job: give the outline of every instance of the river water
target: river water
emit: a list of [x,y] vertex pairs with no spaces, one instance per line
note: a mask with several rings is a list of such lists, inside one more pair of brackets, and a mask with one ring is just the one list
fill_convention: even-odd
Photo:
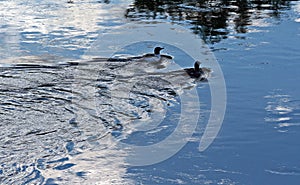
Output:
[[[299,148],[300,118],[300,91],[299,84],[300,3],[296,1],[153,1],[128,0],[94,1],[75,0],[71,2],[51,0],[43,1],[13,1],[5,0],[0,2],[0,154],[0,184],[244,184],[282,184],[297,185],[300,181],[300,152]],[[174,57],[159,62],[106,60],[111,57],[126,57],[151,53],[155,46],[164,46],[163,53]],[[193,67],[194,60],[199,60],[213,71],[206,82],[192,80],[181,68]]]

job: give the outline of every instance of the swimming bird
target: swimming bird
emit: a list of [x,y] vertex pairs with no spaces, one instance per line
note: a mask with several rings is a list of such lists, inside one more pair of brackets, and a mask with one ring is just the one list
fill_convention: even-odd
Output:
[[164,49],[165,48],[159,47],[155,47],[154,49],[154,53],[150,54],[146,54],[142,56],[145,57],[151,57],[155,56],[156,57],[160,57],[160,51]]
[[194,68],[190,68],[184,69],[188,75],[192,78],[196,78],[201,80],[202,81],[206,80],[206,76],[207,76],[211,70],[207,68],[200,68],[201,61],[200,63],[200,61],[196,61],[194,64]]
[[173,59],[172,57],[168,55],[164,55],[160,54],[161,50],[165,49],[162,47],[155,47],[154,49],[154,53],[148,54],[146,54],[139,58],[140,60],[144,60],[150,62],[157,62],[161,60],[162,58]]
[[164,55],[160,54],[160,51],[164,49],[163,47],[155,47],[153,53],[150,53],[140,56],[125,57],[109,58],[108,61],[116,61],[120,62],[133,61],[144,61],[153,62],[157,62],[161,61],[162,58],[171,59],[173,59],[174,58],[168,55]]

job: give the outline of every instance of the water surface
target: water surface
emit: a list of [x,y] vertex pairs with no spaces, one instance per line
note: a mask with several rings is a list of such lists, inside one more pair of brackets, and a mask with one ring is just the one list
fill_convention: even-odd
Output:
[[[300,172],[299,160],[299,124],[300,104],[298,83],[300,79],[298,73],[300,57],[299,53],[300,29],[299,25],[300,9],[299,1],[155,1],[151,2],[150,1],[76,1],[69,3],[58,1],[1,1],[0,54],[1,58],[0,67],[0,140],[0,183],[5,184],[65,184],[70,182],[80,184],[276,184],[298,184]],[[227,106],[225,118],[219,135],[210,147],[202,153],[198,151],[199,142],[210,114],[210,92],[208,83],[195,83],[182,73],[161,70],[160,66],[142,63],[111,63],[101,60],[86,60],[87,50],[98,38],[99,34],[109,34],[129,22],[138,25],[175,24],[184,27],[204,40],[212,50],[222,68],[226,82],[227,94]],[[189,141],[177,154],[160,163],[147,166],[133,167],[127,164],[128,151],[119,148],[118,143],[123,142],[139,145],[150,145],[158,142],[173,132],[179,119],[181,102],[180,94],[190,92],[197,89],[201,108],[197,128],[192,137],[184,138]],[[142,47],[132,47],[126,50],[127,54],[151,52],[153,45],[149,44]],[[175,61],[184,67],[192,66],[193,61],[183,54],[175,57]],[[180,51],[170,47],[165,52],[174,55]],[[177,86],[161,79],[176,78]],[[135,86],[129,91],[128,87],[133,81]],[[129,96],[123,96],[122,92],[131,92]],[[127,32],[135,32],[137,28],[133,27]],[[148,125],[143,132],[139,131],[144,125]],[[161,124],[155,125],[159,120],[164,120]],[[191,112],[197,112],[191,106]],[[188,34],[183,38],[190,39]],[[139,71],[138,76],[134,71]],[[87,92],[93,92],[92,96]]]

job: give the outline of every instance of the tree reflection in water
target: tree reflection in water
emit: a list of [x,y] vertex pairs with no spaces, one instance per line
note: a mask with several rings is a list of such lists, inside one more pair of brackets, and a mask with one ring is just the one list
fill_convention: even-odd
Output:
[[249,32],[249,26],[261,26],[254,22],[258,20],[270,17],[280,18],[280,11],[286,9],[290,8],[290,1],[276,0],[199,0],[145,0],[135,0],[133,4],[128,8],[125,14],[125,17],[132,21],[149,20],[157,19],[164,20],[174,23],[185,25],[191,29],[196,34],[200,34],[203,39],[208,43],[215,43],[227,38],[230,33],[236,36],[234,37],[244,38],[237,35]]

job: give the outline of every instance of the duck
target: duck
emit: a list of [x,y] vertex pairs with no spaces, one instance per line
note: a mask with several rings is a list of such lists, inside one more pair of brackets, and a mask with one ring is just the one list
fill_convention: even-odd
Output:
[[154,49],[154,53],[148,54],[143,55],[143,57],[160,57],[160,51],[164,49],[163,47],[155,47]]
[[172,61],[173,57],[168,55],[164,55],[159,52],[165,48],[157,46],[159,47],[155,47],[153,53],[149,53],[141,56],[125,57],[109,58],[108,61],[129,62],[127,61],[142,61],[153,62],[157,62],[161,61],[162,58],[171,59]]
[[155,46],[154,51],[153,53],[146,54],[140,57],[137,57],[137,59],[149,62],[157,62],[161,61],[162,58],[171,59],[172,59],[174,58],[168,55],[164,55],[160,53],[162,49],[163,50],[165,48],[161,47],[156,47]]
[[184,69],[187,74],[192,78],[200,79],[200,81],[202,81],[207,80],[206,76],[211,72],[211,70],[207,68],[200,68],[201,62],[199,61],[195,61],[194,66],[194,68],[188,68]]

